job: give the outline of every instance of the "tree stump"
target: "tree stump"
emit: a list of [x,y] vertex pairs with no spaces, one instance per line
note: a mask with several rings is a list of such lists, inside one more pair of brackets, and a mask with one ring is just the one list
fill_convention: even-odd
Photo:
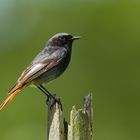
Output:
[[73,106],[71,111],[70,112],[70,124],[68,124],[68,123],[63,116],[61,101],[60,103],[56,102],[51,96],[48,100],[48,136],[48,140],[93,140],[93,128],[92,124],[93,120],[93,107],[92,98],[92,94],[88,94],[84,99],[84,104],[82,108],[77,110],[75,106]]

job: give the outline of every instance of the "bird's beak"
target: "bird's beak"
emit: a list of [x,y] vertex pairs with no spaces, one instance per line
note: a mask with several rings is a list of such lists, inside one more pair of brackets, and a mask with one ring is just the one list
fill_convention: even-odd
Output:
[[79,36],[74,36],[70,39],[72,40],[76,40],[82,38]]

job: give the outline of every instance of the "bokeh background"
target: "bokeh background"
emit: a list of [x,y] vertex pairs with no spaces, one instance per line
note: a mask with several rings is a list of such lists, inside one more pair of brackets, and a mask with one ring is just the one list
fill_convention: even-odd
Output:
[[[60,32],[68,32],[73,34],[82,36],[82,38],[74,43],[73,48],[72,60],[70,65],[66,72],[59,78],[46,86],[51,92],[56,93],[61,97],[64,107],[64,114],[69,121],[69,111],[74,104],[79,108],[81,107],[83,98],[87,93],[92,92],[94,99],[94,140],[139,140],[140,122],[140,65],[140,0],[58,0],[0,0],[0,101],[2,102],[7,96],[7,92],[13,85],[22,72],[34,57],[44,46],[46,40],[54,34]],[[36,89],[29,87],[20,94],[16,98],[11,104],[0,113],[0,140],[43,140],[46,138],[47,114],[47,108],[45,104],[46,97]]]

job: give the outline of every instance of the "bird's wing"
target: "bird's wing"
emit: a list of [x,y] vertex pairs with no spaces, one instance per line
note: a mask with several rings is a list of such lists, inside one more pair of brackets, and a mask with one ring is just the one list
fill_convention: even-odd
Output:
[[[53,49],[53,48],[47,51],[48,52],[44,52],[42,51],[33,61],[26,69],[22,74],[13,88],[9,91],[9,95],[5,101],[0,105],[0,111],[9,103],[13,100],[16,95],[29,84],[30,84],[32,80],[33,80],[39,76],[43,73],[49,70],[54,67],[65,57],[67,52],[66,51],[65,49]],[[46,51],[48,49],[44,50]]]
[[49,70],[54,67],[61,62],[62,59],[65,58],[67,52],[66,49],[59,49],[55,51],[51,54],[46,56],[45,55],[37,61],[36,62],[36,63],[29,64],[31,65],[24,71],[19,79],[19,81],[30,82],[39,76],[43,73]]
[[36,61],[30,64],[26,69],[21,75],[18,80],[16,84],[9,92],[10,93],[17,89],[21,86],[25,84],[31,83],[30,82],[38,77],[45,72],[51,69],[61,62],[64,57],[65,59],[65,57],[67,53],[66,49],[57,49],[59,50],[55,50],[52,54],[45,56],[45,54]]

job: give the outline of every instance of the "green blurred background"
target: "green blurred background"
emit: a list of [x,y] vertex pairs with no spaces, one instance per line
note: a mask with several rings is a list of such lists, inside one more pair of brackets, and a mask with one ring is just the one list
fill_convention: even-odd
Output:
[[[139,140],[140,122],[140,113],[139,109],[140,105],[140,25],[140,0],[64,0],[0,0],[0,62],[1,66],[0,71],[0,101],[2,102],[7,96],[7,92],[13,85],[21,73],[35,56],[44,46],[46,40],[54,34],[60,32],[68,32],[73,34],[82,36],[82,38],[74,43],[73,48],[72,60],[68,69],[61,77],[47,85],[48,89],[54,93],[56,93],[61,97],[64,107],[64,114],[69,121],[69,111],[74,104],[81,108],[83,98],[88,92],[92,92],[94,97],[94,139],[99,140]],[[6,108],[0,113],[0,140],[43,140],[46,138],[47,114],[47,108],[45,104],[46,99],[43,94],[40,94],[38,90],[33,88],[27,88]]]

